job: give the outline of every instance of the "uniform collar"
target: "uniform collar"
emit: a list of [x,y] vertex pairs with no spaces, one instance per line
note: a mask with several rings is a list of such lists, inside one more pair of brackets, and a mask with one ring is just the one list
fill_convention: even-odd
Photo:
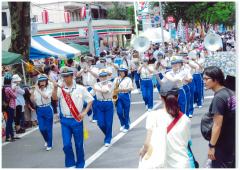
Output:
[[64,83],[64,89],[68,89],[72,90],[76,89],[76,83],[74,81],[73,84],[71,88],[67,87]]

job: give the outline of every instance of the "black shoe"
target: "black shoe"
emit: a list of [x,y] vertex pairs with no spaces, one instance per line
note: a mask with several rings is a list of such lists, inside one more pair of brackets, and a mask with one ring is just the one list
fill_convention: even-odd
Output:
[[16,140],[17,139],[22,139],[19,137],[14,137],[12,138]]
[[13,142],[17,140],[13,138],[9,138],[4,141],[9,142]]
[[15,132],[17,133],[15,134],[18,134],[25,133],[25,129],[21,128]]

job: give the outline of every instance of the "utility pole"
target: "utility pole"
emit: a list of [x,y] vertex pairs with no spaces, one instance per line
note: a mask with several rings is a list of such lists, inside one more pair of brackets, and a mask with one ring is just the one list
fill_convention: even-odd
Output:
[[88,3],[88,10],[87,15],[88,31],[88,37],[89,45],[90,53],[94,56],[95,56],[95,52],[93,38],[93,32],[92,23],[91,8],[90,3]]
[[138,27],[137,14],[137,10],[136,3],[138,3],[134,1],[133,4],[134,2],[134,12],[135,24],[135,28],[136,36],[138,36]]
[[163,25],[163,18],[162,7],[161,0],[159,3],[160,10],[160,14],[161,28],[162,40],[162,44],[164,47],[164,38]]

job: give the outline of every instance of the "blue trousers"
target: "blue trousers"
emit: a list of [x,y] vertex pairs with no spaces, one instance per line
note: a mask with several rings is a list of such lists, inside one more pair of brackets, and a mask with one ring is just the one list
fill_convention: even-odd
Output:
[[[161,87],[158,81],[157,82],[156,87],[157,85],[158,92],[160,92]],[[159,77],[161,81],[163,78],[163,77],[162,73],[159,73]]]
[[130,108],[130,97],[129,93],[119,93],[118,95],[118,99],[116,103],[117,111],[118,116],[120,121],[121,126],[124,126],[125,129],[129,129],[129,124],[130,120],[129,116]]
[[14,109],[10,107],[7,108],[7,114],[8,112],[7,116],[8,114],[8,118],[6,122],[6,138],[11,138],[9,137],[13,138],[14,137],[13,128],[14,114]]
[[104,143],[111,143],[112,135],[112,131],[113,117],[114,111],[113,102],[111,101],[97,101],[98,113],[97,119],[98,121],[98,125],[100,129],[101,129],[105,136]]
[[44,107],[37,107],[36,111],[38,123],[39,125],[39,129],[44,139],[47,144],[48,147],[52,147],[52,137],[53,121],[53,111],[52,106],[48,106]]
[[[83,122],[78,122],[73,118],[66,118],[61,116],[61,122],[62,136],[63,146],[63,150],[65,154],[65,167],[69,167],[76,166],[76,168],[84,168],[85,162],[84,155],[83,136]],[[71,141],[72,135],[74,138],[76,153],[77,160],[75,163],[75,159]]]
[[146,106],[148,106],[148,109],[152,109],[153,107],[153,84],[151,78],[150,80],[146,80],[142,79],[141,82],[141,88],[143,99],[145,103]]
[[179,92],[178,99],[178,105],[179,103],[180,110],[182,113],[187,114],[187,99],[185,91],[183,87],[181,87],[180,89],[179,87],[178,94]]
[[194,109],[193,105],[194,103],[194,95],[195,87],[195,83],[192,79],[192,82],[187,85],[190,87],[190,95],[189,110],[189,115],[193,115]]
[[[89,116],[91,116],[93,113],[93,117],[92,115],[93,120],[97,120],[97,111],[98,111],[97,107],[96,96],[93,96],[94,99],[92,105],[92,109],[89,110],[87,114]],[[85,101],[83,107],[86,108],[87,107],[87,103]],[[89,93],[92,89],[91,87],[88,87],[87,91],[88,90]]]
[[136,72],[138,71],[134,71],[134,76],[135,82],[137,89],[140,89],[140,74],[138,73]]
[[190,87],[189,85],[184,85],[183,87],[185,92],[186,98],[186,115],[189,116],[190,112],[190,102],[191,98]]
[[203,84],[203,80],[201,74],[193,74],[193,80],[195,84],[195,88],[196,86],[194,93],[194,98],[195,104],[196,102],[198,106],[202,106],[203,102],[203,88],[204,90]]

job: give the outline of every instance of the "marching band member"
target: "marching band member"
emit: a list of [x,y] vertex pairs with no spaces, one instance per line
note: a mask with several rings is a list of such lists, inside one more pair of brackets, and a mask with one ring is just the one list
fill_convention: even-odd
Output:
[[[160,72],[158,75],[161,81],[163,78],[163,74],[166,73],[167,62],[166,62],[164,58],[164,54],[161,52],[159,52],[156,57],[158,58],[157,62],[155,64],[155,68],[156,72]],[[161,86],[159,82],[157,80],[157,84],[156,84],[159,94],[160,92]]]
[[[80,72],[78,72],[77,76],[82,76],[82,81],[84,86],[87,88],[88,92],[93,93],[92,88],[97,81],[98,75],[98,68],[93,65],[94,61],[94,58],[89,56],[86,60],[87,60],[87,65],[80,70]],[[89,118],[92,114],[93,115],[91,119],[92,122],[95,123],[97,122],[97,115],[96,100],[96,96],[94,96],[94,100],[92,105],[92,109],[89,110],[88,114]],[[88,104],[84,103],[84,107],[86,107],[86,105]]]
[[48,78],[44,75],[39,75],[38,77],[38,81],[32,94],[31,99],[33,101],[36,103],[36,110],[37,118],[39,126],[39,129],[44,139],[45,143],[46,150],[48,151],[52,149],[52,138],[53,118],[53,109],[51,105],[51,98],[53,89],[48,82]]
[[[61,75],[64,80],[62,88],[58,88],[57,82],[54,82],[53,99],[59,101],[60,121],[62,130],[63,150],[65,154],[65,166],[70,167],[83,168],[85,164],[84,156],[83,133],[83,121],[77,122],[73,117],[74,114],[82,120],[87,113],[90,109],[92,104],[93,99],[92,95],[88,92],[86,88],[82,86],[75,83],[73,79],[73,71],[68,67],[64,67],[61,71]],[[73,152],[71,140],[72,136],[74,137],[76,152],[77,161],[75,162],[74,152]],[[87,107],[83,111],[83,105],[84,101],[87,102]],[[75,107],[77,109],[72,109]]]
[[149,111],[151,111],[153,107],[153,85],[151,73],[152,75],[154,72],[154,68],[149,66],[148,63],[148,58],[146,58],[143,60],[143,64],[139,67],[138,72],[139,74],[140,72],[141,82],[141,88],[143,99],[145,103],[146,109]]
[[120,122],[121,126],[120,131],[127,133],[130,127],[129,123],[130,121],[129,115],[131,102],[130,104],[130,93],[133,89],[133,87],[132,80],[127,76],[128,74],[128,69],[125,65],[121,65],[118,71],[119,71],[119,77],[115,78],[114,83],[114,87],[118,86],[118,99],[116,103],[117,112]]
[[197,55],[196,52],[191,52],[190,51],[189,56],[191,60],[190,62],[192,66],[193,64],[194,66],[193,80],[195,84],[196,89],[195,87],[194,94],[194,101],[196,101],[198,107],[201,108],[203,103],[203,92],[204,86],[202,77],[201,73],[203,72],[203,67],[202,65],[204,61],[205,60],[197,59]]
[[194,84],[191,83],[193,78],[191,72],[191,68],[188,63],[187,58],[184,58],[188,56],[186,55],[185,54],[182,60],[181,58],[180,67],[180,74],[183,78],[182,84],[185,91],[186,99],[187,99],[185,104],[186,106],[186,112],[184,112],[188,117],[192,117],[193,111],[193,98]]
[[162,80],[160,80],[159,76],[157,76],[157,80],[158,80],[162,88],[163,87],[165,89],[179,88],[178,93],[179,93],[178,100],[181,112],[186,113],[187,109],[187,104],[186,106],[187,101],[186,94],[182,84],[184,78],[185,77],[180,74],[180,67],[179,63],[181,63],[181,61],[177,56],[173,56],[171,62],[172,70],[168,71],[167,73],[162,76],[164,76]]
[[[98,122],[97,122],[100,129],[101,129],[105,136],[104,143],[107,148],[110,145],[112,137],[112,128],[113,120],[114,108],[112,100],[113,84],[111,81],[107,81],[109,74],[106,69],[102,69],[99,74],[99,76],[100,82],[95,84],[93,88],[96,93],[97,103],[98,113],[97,118],[98,116]],[[107,82],[101,82],[104,81],[105,81]]]
[[134,50],[133,55],[131,62],[131,68],[130,68],[132,71],[134,75],[134,78],[136,86],[138,90],[138,93],[140,93],[140,75],[137,71],[139,67],[140,63],[140,57],[138,52],[136,50],[135,52]]

